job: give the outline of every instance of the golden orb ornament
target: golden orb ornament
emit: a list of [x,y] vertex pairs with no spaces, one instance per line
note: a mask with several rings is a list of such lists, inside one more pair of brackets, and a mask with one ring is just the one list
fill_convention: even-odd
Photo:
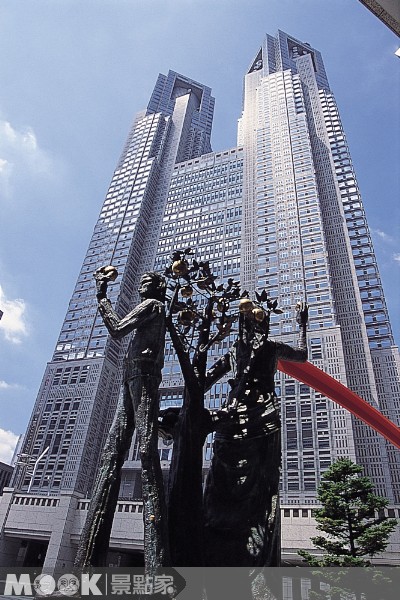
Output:
[[206,290],[209,284],[209,282],[208,278],[202,278],[196,281],[196,283],[197,287],[201,290]]
[[229,308],[229,302],[225,299],[220,299],[217,304],[217,308],[219,312],[223,313],[224,311],[226,312]]
[[178,260],[173,262],[172,267],[172,271],[174,275],[178,276],[182,276],[187,274],[188,270],[188,263],[184,260]]
[[103,271],[107,278],[108,279],[112,281],[115,281],[118,276],[118,272],[116,268],[114,266],[110,265],[105,267],[104,267]]
[[263,321],[265,317],[265,313],[263,309],[258,307],[257,307],[252,310],[253,317],[254,316],[255,321],[261,322]]
[[182,325],[187,326],[191,325],[195,317],[195,314],[192,310],[188,309],[183,309],[179,314],[179,321]]
[[253,302],[248,298],[242,298],[239,303],[239,312],[242,313],[247,313],[251,311],[254,307]]
[[193,289],[191,285],[187,285],[183,287],[180,290],[182,297],[188,298],[186,297],[191,297],[193,293]]

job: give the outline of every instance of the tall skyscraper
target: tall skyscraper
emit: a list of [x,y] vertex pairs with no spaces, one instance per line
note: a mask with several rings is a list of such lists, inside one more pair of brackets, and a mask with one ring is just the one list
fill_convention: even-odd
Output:
[[[52,492],[71,490],[86,494],[90,492],[103,439],[113,417],[121,379],[121,365],[125,347],[109,339],[107,331],[97,310],[93,271],[102,264],[114,264],[121,275],[110,289],[110,297],[118,311],[125,314],[137,299],[135,290],[141,274],[153,266],[159,231],[174,164],[210,151],[210,137],[214,102],[209,89],[171,71],[167,77],[160,74],[146,111],[137,115],[113,177],[87,251],[51,361],[47,366],[28,429],[23,452],[37,457],[49,446],[48,456],[40,463],[31,486],[32,491],[47,489]],[[21,474],[17,484],[25,490],[30,481]]]
[[[30,476],[20,467],[14,478],[19,510],[32,510],[27,489],[35,498],[48,493],[62,528],[50,534],[45,563],[50,566],[59,561],[69,564],[73,558],[71,531],[78,532],[78,507],[81,497],[89,497],[104,439],[110,427],[120,389],[125,342],[111,341],[97,312],[93,271],[103,264],[115,264],[121,276],[109,288],[110,299],[123,316],[137,300],[135,292],[140,275],[147,269],[163,270],[172,250],[192,246],[201,257],[211,261],[220,278],[239,277],[245,289],[267,288],[284,309],[284,315],[272,319],[271,337],[293,344],[296,337],[294,306],[305,298],[310,306],[309,340],[310,360],[351,388],[395,422],[400,423],[400,364],[398,350],[394,343],[373,248],[343,128],[319,51],[280,31],[275,38],[268,34],[245,75],[243,111],[239,121],[237,147],[213,154],[210,143],[214,101],[209,88],[174,72],[159,76],[146,111],[136,117],[107,194],[86,255],[53,356],[46,369],[26,436],[23,453],[36,459],[48,449]],[[277,375],[277,393],[282,399],[283,460],[282,505],[305,511],[315,502],[315,491],[324,470],[339,456],[347,456],[363,465],[379,492],[393,502],[400,502],[400,462],[394,448],[344,410],[315,391],[290,378]],[[171,344],[167,341],[161,398],[164,406],[180,404],[183,382]],[[135,442],[125,462],[120,495],[132,501],[140,499],[140,470]],[[12,524],[14,505],[9,504],[1,553],[9,559],[17,550],[18,529]],[[210,408],[218,407],[228,390],[224,379],[207,394]],[[162,445],[159,455],[166,467],[173,449]],[[211,458],[212,438],[205,445],[205,466]],[[235,335],[222,344],[227,350]],[[37,539],[34,525],[28,537]],[[221,350],[211,353],[211,362]]]

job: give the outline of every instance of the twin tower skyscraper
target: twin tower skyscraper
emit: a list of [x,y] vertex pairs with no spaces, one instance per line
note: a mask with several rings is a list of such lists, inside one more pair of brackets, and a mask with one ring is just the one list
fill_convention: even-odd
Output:
[[[310,306],[309,355],[312,362],[348,386],[398,424],[400,416],[400,361],[393,337],[365,213],[335,99],[331,92],[320,52],[280,31],[275,38],[268,34],[245,75],[243,111],[238,124],[237,147],[214,153],[210,143],[214,101],[209,88],[174,72],[159,76],[146,110],[136,116],[107,193],[86,254],[51,361],[47,365],[24,442],[23,452],[36,459],[48,448],[31,478],[20,466],[15,473],[13,484],[18,491],[37,495],[89,497],[105,437],[110,428],[120,390],[125,343],[110,340],[97,309],[93,272],[101,265],[114,264],[121,275],[108,289],[115,308],[123,316],[136,303],[138,279],[145,270],[163,270],[172,250],[190,246],[218,272],[220,278],[239,278],[245,290],[268,289],[271,297],[278,299],[284,315],[272,319],[271,337],[290,343],[296,339],[295,304],[305,298]],[[282,503],[300,508],[312,504],[321,475],[338,456],[347,456],[362,465],[378,491],[392,502],[400,503],[400,461],[394,447],[339,406],[295,380],[279,375],[275,383],[282,402]],[[161,400],[164,406],[179,405],[183,383],[175,355],[167,341]],[[136,499],[140,496],[139,463],[134,443],[124,465],[121,496]],[[218,408],[228,388],[224,380],[208,393],[209,407]],[[210,460],[212,440],[208,439],[204,450],[205,464]],[[169,461],[171,447],[159,447],[162,460]],[[54,562],[59,552],[53,543]]]

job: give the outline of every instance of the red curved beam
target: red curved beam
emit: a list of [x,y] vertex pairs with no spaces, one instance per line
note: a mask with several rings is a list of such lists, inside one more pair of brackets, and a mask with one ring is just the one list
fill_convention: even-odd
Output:
[[279,370],[311,387],[342,406],[352,413],[383,436],[395,446],[400,448],[400,428],[387,418],[375,408],[345,386],[317,367],[308,362],[300,363],[290,361],[278,360],[278,367]]

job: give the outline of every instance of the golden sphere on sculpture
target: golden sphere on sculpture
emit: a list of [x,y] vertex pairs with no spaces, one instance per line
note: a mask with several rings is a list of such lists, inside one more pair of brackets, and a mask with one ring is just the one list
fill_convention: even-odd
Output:
[[118,272],[116,268],[114,266],[110,265],[105,267],[104,266],[103,272],[104,270],[104,274],[108,277],[106,278],[112,281],[115,281],[118,276]]
[[187,326],[191,325],[195,317],[195,312],[189,309],[185,309],[180,312],[178,317],[179,321],[182,325]]
[[209,279],[207,278],[202,278],[196,281],[196,283],[197,287],[201,290],[206,290],[209,284]]
[[189,297],[191,297],[193,293],[193,289],[191,285],[187,285],[183,287],[182,287],[180,291],[182,296],[186,298]]
[[250,312],[253,308],[254,306],[252,301],[248,298],[242,298],[239,303],[239,312],[242,313],[246,313]]
[[263,321],[265,317],[265,313],[263,309],[258,307],[257,307],[252,310],[252,313],[254,317],[254,318],[257,322],[261,322]]
[[178,276],[182,276],[187,274],[188,270],[188,263],[184,260],[178,260],[173,262],[172,267],[172,271],[174,275]]
[[217,308],[219,312],[223,313],[224,311],[226,312],[229,308],[229,302],[225,299],[220,299],[217,304]]

